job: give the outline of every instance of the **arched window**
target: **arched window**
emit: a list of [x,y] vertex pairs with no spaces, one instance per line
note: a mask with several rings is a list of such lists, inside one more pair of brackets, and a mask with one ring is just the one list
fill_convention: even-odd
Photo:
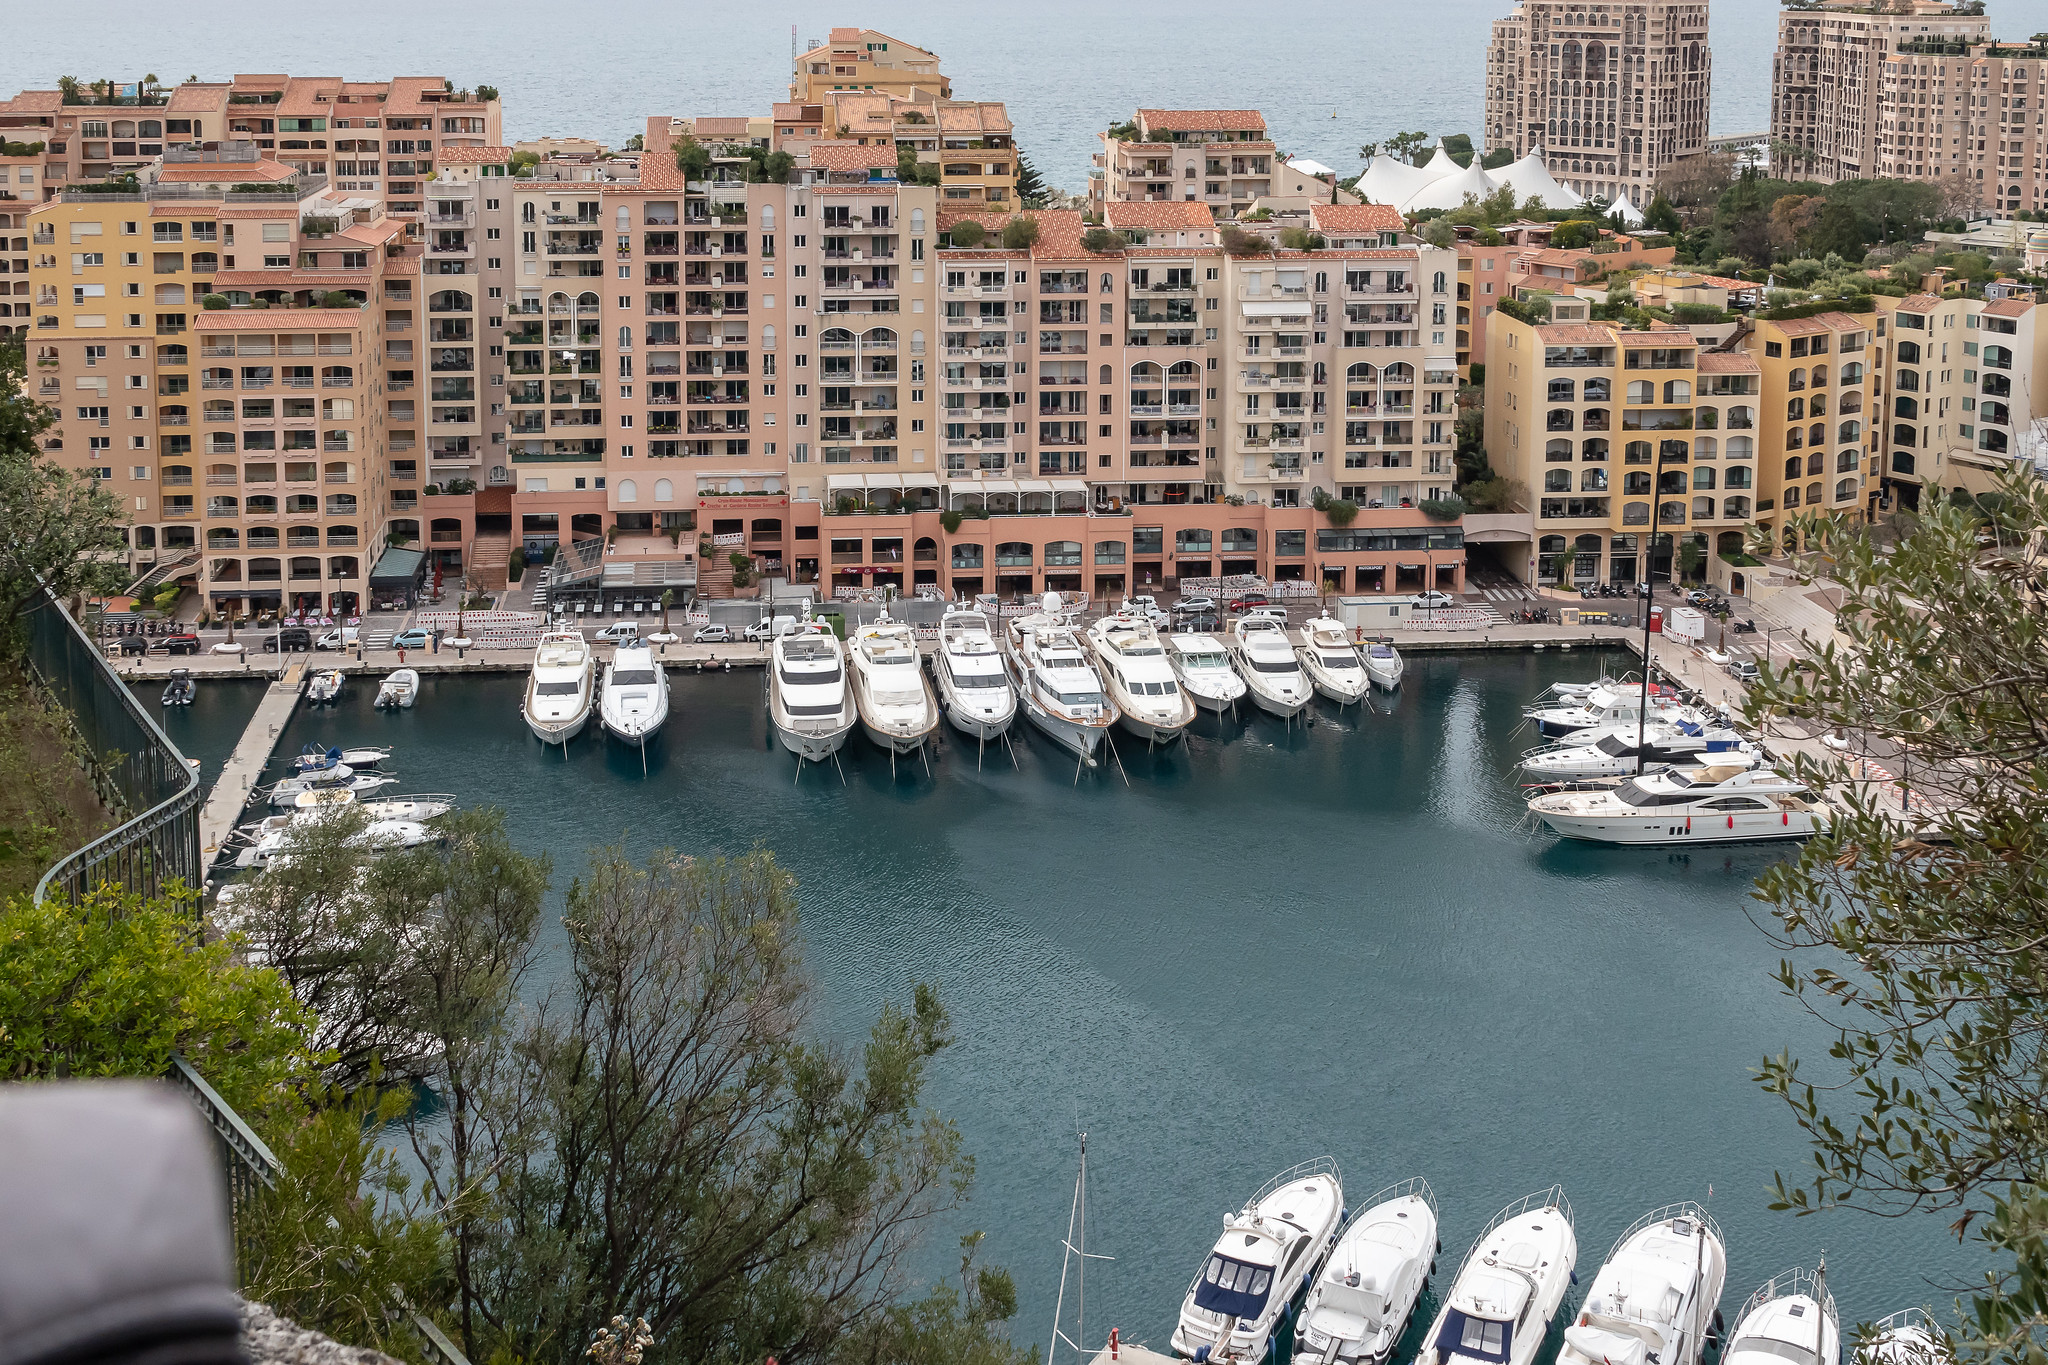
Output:
[[1564,469],[1546,471],[1544,487],[1545,491],[1554,493],[1571,491],[1572,485],[1571,471]]
[[1785,462],[1784,475],[1787,479],[1795,479],[1801,477],[1803,473],[1803,457],[1789,457]]
[[1803,398],[1796,397],[1789,400],[1787,406],[1787,420],[1803,420],[1806,414],[1805,402]]
[[1695,521],[1710,519],[1714,516],[1715,500],[1711,497],[1697,497],[1692,500],[1692,515]]
[[1623,480],[1623,490],[1625,494],[1646,495],[1652,491],[1651,475],[1646,472],[1625,472]]
[[635,481],[630,478],[618,480],[616,488],[618,501],[623,504],[637,503],[637,486]]
[[1690,403],[1692,396],[1690,382],[1683,380],[1671,380],[1664,383],[1663,401],[1668,404]]
[[1857,481],[1852,477],[1838,482],[1835,489],[1835,501],[1850,501],[1857,493]]
[[1828,383],[1829,371],[1827,365],[1817,365],[1812,368],[1811,381],[1812,385],[1816,388],[1826,387]]
[[1574,430],[1575,415],[1571,409],[1565,408],[1549,410],[1546,419],[1546,430],[1554,432],[1569,431]]
[[1698,460],[1713,460],[1717,458],[1718,452],[1718,443],[1716,438],[1708,437],[1696,438],[1693,443],[1693,459]]
[[1586,469],[1581,472],[1580,492],[1606,492],[1608,487],[1607,471],[1603,469]]
[[1786,433],[1784,445],[1787,450],[1803,449],[1804,444],[1804,434],[1802,428],[1792,427]]
[[622,350],[632,350],[632,343],[633,331],[631,325],[623,325],[618,328],[618,347]]
[[1796,486],[1788,486],[1785,491],[1783,499],[1783,506],[1788,510],[1801,506],[1801,489]]
[[1626,402],[1630,404],[1647,404],[1655,402],[1655,384],[1650,381],[1639,380],[1628,382],[1626,389]]
[[1446,283],[1446,272],[1436,271],[1433,275],[1433,292],[1441,294],[1447,292]]
[[1893,441],[1895,445],[1906,447],[1914,447],[1917,443],[1917,432],[1914,426],[1903,424],[1895,424],[1893,431]]
[[915,235],[922,235],[925,230],[925,217],[923,208],[912,208],[910,215],[910,231]]
[[1807,370],[1803,367],[1795,367],[1791,372],[1788,378],[1787,388],[1791,391],[1799,391],[1805,389],[1807,382]]
[[775,213],[772,205],[763,205],[760,211],[760,225],[763,230],[772,230],[775,226]]
[[629,229],[631,225],[630,214],[630,208],[626,206],[620,206],[616,211],[616,228],[622,231]]
[[1717,470],[1710,466],[1694,468],[1692,472],[1692,487],[1697,490],[1713,490],[1717,485]]
[[771,324],[763,326],[762,333],[762,343],[763,349],[772,350],[776,345],[776,328]]
[[1568,403],[1575,400],[1575,382],[1569,378],[1549,380],[1547,386],[1547,400],[1554,403]]
[[1584,401],[1609,401],[1611,397],[1611,383],[1606,377],[1585,379],[1582,386],[1582,397]]
[[1750,466],[1734,466],[1726,469],[1723,486],[1727,489],[1750,488],[1752,472]]
[[672,481],[666,478],[656,479],[654,486],[654,501],[658,503],[667,503],[673,501],[673,486]]
[[536,222],[536,208],[534,202],[529,200],[522,205],[521,222],[530,224]]
[[1545,454],[1547,463],[1569,463],[1573,457],[1573,445],[1569,439],[1560,438],[1547,441]]
[[1729,519],[1747,520],[1750,516],[1751,500],[1745,496],[1732,496],[1723,499],[1723,517]]
[[1111,273],[1103,272],[1100,277],[1099,293],[1113,293],[1113,278]]
[[1847,362],[1842,366],[1841,375],[1841,383],[1845,388],[1850,386],[1859,385],[1863,381],[1864,368],[1860,362]]
[[1111,365],[1104,364],[1099,367],[1099,377],[1098,382],[1103,385],[1108,385],[1113,382]]
[[1918,418],[1918,401],[1913,398],[1902,394],[1895,396],[1894,412],[1896,416],[1907,418]]
[[1607,460],[1609,452],[1609,442],[1603,438],[1590,438],[1585,440],[1581,448],[1581,459],[1590,462],[1603,462]]

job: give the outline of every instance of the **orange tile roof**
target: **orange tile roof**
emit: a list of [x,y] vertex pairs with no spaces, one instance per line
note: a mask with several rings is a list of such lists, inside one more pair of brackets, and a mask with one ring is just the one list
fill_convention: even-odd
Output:
[[899,163],[894,146],[862,146],[840,142],[822,143],[811,145],[806,152],[809,163],[813,168],[834,172],[846,173],[877,169],[892,169]]
[[201,311],[191,319],[195,331],[282,330],[306,328],[319,328],[325,330],[349,330],[363,326],[365,310],[356,308],[339,309],[236,309]]
[[2036,306],[2029,300],[2013,298],[1999,300],[1988,305],[1982,310],[1983,314],[2004,317],[2020,317]]
[[1808,335],[1824,332],[1851,331],[1863,329],[1871,325],[1870,321],[1837,311],[1833,311],[1804,318],[1780,321],[1771,323],[1787,336]]
[[1943,301],[1939,296],[1927,293],[1918,293],[1905,298],[1896,306],[1902,310],[1918,312],[1941,305]]
[[1760,284],[1733,278],[1702,274],[1701,279],[1711,286],[1722,288],[1731,291],[1748,291],[1761,290],[1764,286]]
[[1266,124],[1260,111],[1247,109],[1223,110],[1173,110],[1140,108],[1137,112],[1139,120],[1146,127],[1174,131],[1234,130],[1265,129]]
[[274,108],[278,116],[301,117],[322,117],[331,112],[335,96],[341,93],[342,83],[339,78],[294,78],[288,82],[282,98]]
[[1390,205],[1371,204],[1345,205],[1315,204],[1310,207],[1311,222],[1316,229],[1325,233],[1337,235],[1395,230],[1400,230],[1406,225],[1402,215]]
[[1206,203],[1198,201],[1142,201],[1138,202],[1112,202],[1106,205],[1105,217],[1109,226],[1120,229],[1131,228],[1154,230],[1185,228],[1214,229],[1214,215]]
[[[1093,255],[1080,244],[1087,227],[1078,210],[1038,210],[1024,215],[1038,222],[1039,234],[1031,249],[1031,258],[1042,260],[1090,259]],[[942,208],[937,213],[939,233],[948,232],[954,224],[969,219],[980,222],[993,234],[999,234],[1013,215],[1003,212],[950,211]]]
[[[276,206],[256,207],[226,207],[212,212],[212,216],[222,219],[245,220],[298,217],[297,206],[280,204]],[[211,210],[211,206],[202,203],[191,208],[174,207],[173,212],[182,216]]]
[[54,113],[63,106],[60,91],[50,90],[46,91],[22,91],[12,100],[0,101],[0,114]]
[[743,137],[747,134],[749,121],[747,117],[698,117],[692,121],[695,132],[699,137]]
[[226,83],[200,83],[183,83],[172,91],[164,110],[169,114],[210,112],[225,109],[231,86]]
[[772,119],[776,122],[787,122],[792,123],[814,121],[822,118],[822,106],[813,104],[776,103],[771,106]]
[[400,235],[402,231],[400,224],[388,219],[377,222],[353,224],[335,234],[341,238],[369,245],[381,245]]
[[1535,329],[1540,340],[1547,345],[1614,345],[1617,338],[1615,333],[1596,325],[1547,325],[1540,325]]
[[1697,357],[1697,370],[1706,374],[1723,373],[1760,373],[1760,366],[1754,358],[1741,352],[1723,351],[1704,351]]
[[458,145],[443,143],[438,149],[435,159],[439,164],[488,164],[509,163],[514,150],[510,147],[498,146]]
[[939,127],[943,131],[981,131],[987,133],[1008,133],[1012,128],[1005,105],[995,101],[948,101],[938,106]]
[[162,166],[157,178],[164,183],[225,183],[282,182],[296,177],[298,173],[295,168],[270,160],[252,162],[180,164]]

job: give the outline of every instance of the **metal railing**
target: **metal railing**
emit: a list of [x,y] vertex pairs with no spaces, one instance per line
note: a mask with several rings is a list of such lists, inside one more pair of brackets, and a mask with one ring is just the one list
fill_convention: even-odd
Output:
[[104,882],[144,896],[162,895],[174,881],[196,888],[204,877],[197,820],[203,792],[197,774],[70,616],[44,589],[39,598],[28,614],[27,662],[36,680],[64,709],[95,761],[93,776],[102,799],[117,809],[135,813],[121,825],[58,860],[41,878],[34,892],[38,904],[57,892],[75,902]]

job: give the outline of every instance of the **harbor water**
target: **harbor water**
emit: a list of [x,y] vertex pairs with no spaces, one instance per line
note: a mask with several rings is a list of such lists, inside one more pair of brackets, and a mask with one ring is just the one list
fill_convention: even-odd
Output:
[[[985,1257],[1012,1268],[1020,1285],[1019,1339],[1042,1341],[1050,1322],[1074,1172],[1076,1126],[1090,1133],[1089,1249],[1118,1259],[1089,1268],[1089,1332],[1164,1345],[1182,1293],[1229,1211],[1275,1171],[1324,1152],[1339,1158],[1352,1208],[1380,1186],[1421,1173],[1441,1199],[1446,1275],[1493,1212],[1524,1193],[1562,1181],[1576,1209],[1582,1286],[1622,1228],[1653,1207],[1684,1198],[1707,1203],[1729,1238],[1728,1314],[1765,1277],[1828,1252],[1830,1280],[1849,1322],[1947,1299],[1970,1262],[1936,1218],[1888,1222],[1845,1212],[1805,1220],[1766,1209],[1772,1172],[1800,1170],[1806,1150],[1787,1112],[1750,1079],[1760,1057],[1786,1049],[1823,1063],[1828,1035],[1773,985],[1777,954],[1753,919],[1752,878],[1785,849],[1736,847],[1689,854],[1568,844],[1525,829],[1509,765],[1536,737],[1521,729],[1520,705],[1553,681],[1593,677],[1599,655],[1555,652],[1411,656],[1403,692],[1342,713],[1318,701],[1313,725],[1202,717],[1185,747],[1154,755],[1119,734],[1123,766],[1076,774],[1073,759],[1018,726],[1015,758],[947,735],[931,769],[850,741],[842,765],[798,771],[766,731],[760,670],[677,675],[672,720],[646,756],[593,735],[544,751],[518,719],[522,677],[426,678],[415,710],[375,712],[371,679],[353,679],[339,706],[300,710],[278,745],[389,743],[401,791],[440,791],[503,808],[519,843],[554,856],[556,897],[598,842],[708,854],[768,846],[798,877],[810,962],[822,992],[820,1026],[854,1044],[882,1002],[934,981],[952,1012],[958,1043],[934,1069],[929,1099],[958,1123],[979,1168],[964,1227],[986,1228]],[[233,742],[190,733],[233,717],[227,705],[192,707],[178,739],[208,753]],[[935,1237],[927,1263],[938,1274],[952,1265],[951,1237]]]

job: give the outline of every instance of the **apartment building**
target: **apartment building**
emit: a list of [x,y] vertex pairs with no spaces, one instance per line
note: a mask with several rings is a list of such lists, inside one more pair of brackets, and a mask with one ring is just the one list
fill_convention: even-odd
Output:
[[1920,294],[1901,299],[1881,297],[1870,361],[1873,372],[1869,439],[1873,493],[1881,493],[1883,505],[1917,509],[1923,497],[1958,489],[1971,493],[1992,491],[1999,476],[2017,464],[2032,466],[2039,456],[2035,409],[2032,394],[2048,392],[2048,361],[2037,334],[2038,305],[2026,298],[1986,300]]
[[1798,514],[1821,512],[1863,517],[1865,510],[1867,423],[1870,419],[1875,316],[1830,312],[1818,316],[1776,321],[1758,317],[1740,345],[1759,364],[1762,382],[1758,438],[1760,451],[1755,510],[1759,525],[1782,525]]
[[1491,318],[1487,356],[1486,448],[1497,472],[1527,484],[1534,507],[1536,569],[1540,579],[1552,578],[1557,554],[1573,551],[1573,581],[1630,583],[1671,570],[1674,546],[1689,538],[1710,553],[1737,551],[1758,507],[1760,473],[1771,461],[1759,452],[1758,408],[1764,401],[1764,368],[1756,358],[1738,351],[1709,351],[1681,328],[1635,332],[1616,322],[1590,322],[1584,301],[1559,299],[1551,301],[1551,322],[1533,324],[1501,312]]
[[1657,175],[1673,161],[1706,151],[1711,83],[1708,13],[1706,0],[1657,0],[1628,4],[1586,3],[1582,0],[1518,0],[1514,13],[1494,23],[1487,56],[1484,124],[1486,149],[1509,148],[1517,159],[1536,151],[1555,180],[1588,198],[1623,199],[1640,208],[1652,199]]
[[1254,201],[1273,193],[1278,154],[1258,110],[1181,110],[1139,109],[1129,124],[1097,134],[1102,146],[1089,170],[1089,200],[1098,212],[1110,203],[1181,201],[1206,204],[1217,219],[1230,219],[1250,210]]
[[1495,229],[1500,241],[1482,246],[1471,228],[1460,234],[1457,350],[1460,372],[1468,376],[1474,359],[1483,363],[1486,354],[1488,321],[1501,299],[1528,289],[1573,293],[1582,285],[1595,286],[1609,273],[1644,266],[1668,265],[1675,257],[1674,246],[1653,247],[1636,238],[1602,229],[1601,240],[1591,248],[1555,249],[1548,246],[1554,223],[1518,222]]
[[[418,470],[387,452],[380,396],[387,309],[410,305],[417,265],[405,245],[403,227],[372,201],[329,197],[321,181],[233,142],[214,152],[173,151],[141,170],[133,194],[63,191],[30,214],[35,317],[30,343],[37,394],[61,408],[46,447],[109,484],[131,514],[131,545],[139,557],[180,558],[208,605],[216,609],[306,604],[337,611],[355,611],[366,599],[377,553],[390,538],[420,543]],[[222,296],[232,307],[207,308],[207,295]]]
[[39,156],[7,156],[0,153],[0,338],[26,337],[32,310],[28,274],[30,262],[30,211],[41,200],[40,181],[43,169]]
[[907,96],[917,92],[943,99],[951,99],[950,81],[942,74],[938,55],[871,29],[835,27],[826,41],[812,40],[807,49],[794,59],[788,100],[795,105],[816,102],[832,91],[874,91],[893,96]]

